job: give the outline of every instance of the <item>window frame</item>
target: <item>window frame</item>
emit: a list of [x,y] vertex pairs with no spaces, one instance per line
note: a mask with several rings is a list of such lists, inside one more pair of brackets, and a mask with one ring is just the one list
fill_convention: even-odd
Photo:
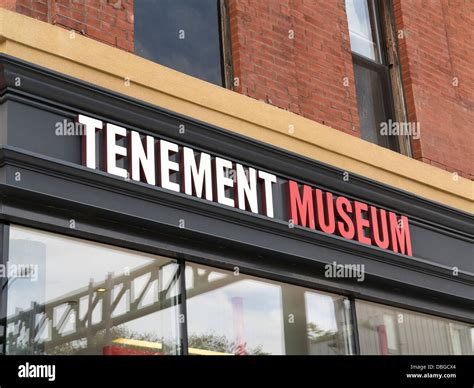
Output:
[[[378,0],[374,0],[378,5],[378,9],[380,20],[380,30],[382,35],[384,47],[384,55],[386,59],[389,72],[391,91],[392,105],[394,110],[393,115],[395,121],[406,123],[408,122],[408,117],[406,105],[404,88],[402,80],[402,72],[400,60],[400,55],[398,41],[399,31],[397,30],[394,12],[393,0],[388,0],[384,1]],[[399,152],[409,157],[413,157],[411,146],[411,141],[409,135],[398,135]]]
[[[376,40],[376,45],[379,51],[380,63],[355,52],[351,50],[353,63],[378,73],[381,80],[382,91],[384,98],[383,105],[387,118],[391,119],[395,122],[408,122],[407,117],[403,86],[401,76],[401,69],[400,65],[398,43],[393,12],[393,4],[392,0],[383,1],[377,0],[365,0],[373,4],[374,25]],[[388,143],[390,150],[412,157],[411,146],[409,136],[401,134],[397,136],[390,135]]]
[[[383,106],[386,117],[395,121],[394,108],[394,101],[392,95],[392,88],[389,73],[389,68],[385,64],[376,62],[359,54],[353,52],[352,55],[353,63],[373,71],[379,75],[381,83],[383,98]],[[388,139],[389,149],[400,153],[399,143],[394,136],[390,135]],[[376,128],[375,130],[380,130],[380,128]],[[383,56],[381,52],[381,59]]]
[[228,0],[218,0],[219,34],[221,58],[222,87],[233,90],[234,77],[233,72],[232,49],[229,5]]

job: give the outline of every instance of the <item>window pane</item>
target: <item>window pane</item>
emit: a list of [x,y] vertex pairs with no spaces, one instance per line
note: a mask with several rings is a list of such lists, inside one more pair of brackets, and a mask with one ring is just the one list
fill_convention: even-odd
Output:
[[359,54],[378,62],[381,62],[377,36],[377,28],[375,20],[375,11],[373,3],[371,0],[346,0],[346,11],[348,20],[351,48],[352,52]]
[[188,314],[189,354],[271,354],[275,355],[288,354],[352,354],[352,332],[350,324],[349,304],[347,299],[340,296],[317,292],[304,288],[245,275],[189,263],[186,267],[187,309]]
[[388,116],[385,107],[387,104],[384,100],[387,98],[383,91],[382,80],[380,74],[376,71],[362,66],[354,62],[354,72],[359,116],[360,122],[361,134],[363,139],[390,149],[397,150],[396,144],[397,140],[394,135],[382,134],[381,127],[381,123],[388,123]]
[[10,233],[9,270],[28,276],[10,276],[8,284],[7,354],[101,354],[105,355],[132,354],[176,354],[178,350],[178,315],[177,298],[179,294],[177,271],[179,266],[171,260],[150,255],[27,228],[11,226]]
[[159,2],[151,1],[134,1],[134,22],[135,28],[134,35],[135,53],[143,57],[174,69],[218,85],[223,85],[221,58],[218,0],[160,0]]
[[405,355],[474,355],[474,326],[467,324],[429,315],[363,301],[356,301],[356,308],[360,341],[361,354],[368,355],[388,355],[392,354]]

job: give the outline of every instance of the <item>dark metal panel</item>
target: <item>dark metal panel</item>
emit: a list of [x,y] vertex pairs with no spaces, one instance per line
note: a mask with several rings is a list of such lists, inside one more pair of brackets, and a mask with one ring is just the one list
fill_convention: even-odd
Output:
[[81,164],[81,138],[78,136],[60,136],[56,135],[56,124],[63,124],[64,121],[68,122],[72,122],[71,118],[59,113],[44,109],[40,109],[14,101],[7,101],[5,104],[8,110],[8,144],[26,149],[40,154],[46,150],[48,151],[48,156],[74,163]]
[[414,255],[419,258],[428,260],[441,265],[445,265],[452,268],[460,268],[474,275],[474,247],[472,239],[464,238],[459,238],[459,236],[443,233],[438,230],[428,229],[421,224],[412,223],[410,226],[411,237],[413,242],[422,242],[424,243],[414,245]]
[[[472,218],[469,214],[351,173],[348,181],[343,181],[344,171],[328,165],[199,121],[105,89],[17,59],[0,53],[1,72],[0,77],[6,85],[2,93],[7,93],[9,99],[23,97],[71,112],[83,113],[163,138],[189,144],[194,148],[203,150],[273,172],[284,178],[290,177],[299,181],[340,193],[407,214],[413,219],[418,219],[446,228],[451,228],[471,234],[473,229]],[[185,140],[178,130],[181,124],[185,125]],[[21,88],[15,86],[15,77],[20,77],[22,81]]]
[[354,350],[356,355],[360,355],[360,339],[357,321],[357,313],[356,308],[355,299],[356,298],[352,297],[348,300],[350,300],[351,322],[351,326],[353,331],[354,345]]
[[188,318],[187,313],[187,306],[186,287],[185,270],[186,266],[184,261],[180,259],[179,266],[179,278],[180,296],[179,311],[178,322],[180,330],[180,354],[184,355],[188,355],[188,329],[187,322]]

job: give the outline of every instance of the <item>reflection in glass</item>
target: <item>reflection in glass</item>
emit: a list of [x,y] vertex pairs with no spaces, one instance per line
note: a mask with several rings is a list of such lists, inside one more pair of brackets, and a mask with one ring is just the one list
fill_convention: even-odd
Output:
[[351,48],[352,52],[359,54],[380,63],[381,63],[379,46],[377,36],[377,29],[375,13],[375,8],[373,0],[346,0],[346,11],[348,20],[350,37]]
[[11,226],[10,231],[9,267],[24,265],[33,269],[34,276],[10,277],[8,286],[6,354],[101,354],[105,355],[134,354],[175,354],[179,353],[178,310],[178,265],[171,260],[146,254],[17,226]]
[[370,355],[389,355],[393,354],[406,355],[474,355],[474,334],[473,325],[392,307],[363,301],[356,301],[356,307],[361,354]]
[[317,292],[304,288],[227,271],[194,264],[186,264],[186,285],[189,343],[189,354],[233,354],[237,355],[292,354],[352,354],[353,350],[348,299],[344,297]]

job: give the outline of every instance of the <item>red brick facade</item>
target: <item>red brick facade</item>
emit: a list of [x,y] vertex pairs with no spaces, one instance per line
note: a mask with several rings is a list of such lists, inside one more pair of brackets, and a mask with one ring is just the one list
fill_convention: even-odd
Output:
[[[229,10],[235,91],[258,99],[353,135],[360,136],[359,123],[347,19],[343,0],[329,2],[320,0],[229,0]],[[474,39],[474,2],[460,0],[393,0],[396,23],[399,31],[399,43],[404,89],[409,121],[420,123],[421,135],[419,140],[411,139],[414,158],[471,179],[474,179],[474,138],[472,126],[474,119],[474,57],[472,46]],[[133,0],[0,0],[0,6],[72,30],[108,44],[133,52]]]
[[412,140],[413,156],[417,159],[449,171],[456,171],[460,175],[470,179],[474,179],[474,66],[474,53],[473,49],[474,35],[474,1],[447,1],[395,0],[394,7],[398,28],[403,31],[403,38],[399,40],[403,78],[409,120],[420,122],[421,136],[419,140]]
[[112,45],[133,53],[134,42],[133,7],[133,0],[0,0],[0,6],[40,20],[54,24],[90,37],[107,44]]
[[360,136],[358,115],[347,20],[343,0],[339,0],[331,5],[325,1],[283,0],[260,1],[256,0],[232,0],[230,10],[232,50],[234,65],[234,76],[238,78],[239,85],[237,91],[254,98],[261,99],[280,107],[351,134]]

